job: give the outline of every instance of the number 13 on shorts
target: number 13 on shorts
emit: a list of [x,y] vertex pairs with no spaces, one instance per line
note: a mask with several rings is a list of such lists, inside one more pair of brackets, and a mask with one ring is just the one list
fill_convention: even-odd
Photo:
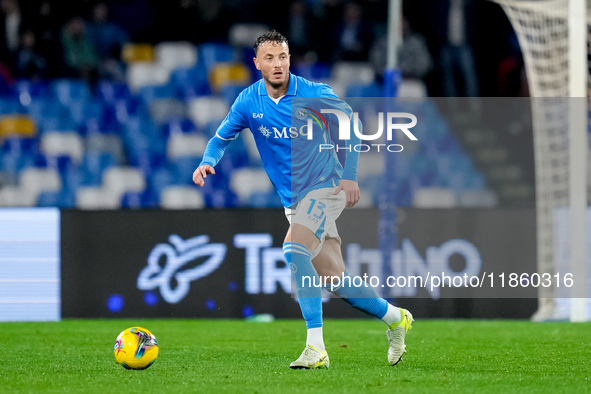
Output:
[[322,202],[315,199],[310,199],[310,204],[308,210],[307,209],[308,218],[312,221],[316,223],[323,219],[325,214],[324,209],[326,208],[326,204]]

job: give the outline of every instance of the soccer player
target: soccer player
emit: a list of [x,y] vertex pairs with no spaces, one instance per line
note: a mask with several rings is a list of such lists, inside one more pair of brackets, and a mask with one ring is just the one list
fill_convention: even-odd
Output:
[[[356,137],[347,140],[347,154],[344,169],[333,149],[315,149],[320,144],[329,141],[328,129],[308,136],[306,127],[293,127],[292,104],[299,98],[309,98],[311,103],[318,99],[333,102],[351,118],[351,108],[339,99],[328,85],[315,83],[289,73],[290,57],[287,39],[275,30],[259,36],[254,45],[254,64],[262,74],[262,79],[242,91],[205,149],[203,160],[193,174],[193,182],[202,187],[208,175],[216,174],[214,168],[222,157],[227,146],[244,129],[249,128],[252,132],[266,172],[281,198],[290,227],[283,243],[284,256],[294,276],[298,302],[307,327],[306,347],[298,359],[289,365],[295,369],[328,368],[329,362],[323,338],[321,286],[305,285],[305,278],[348,277],[341,252],[341,241],[336,228],[336,220],[345,207],[350,208],[358,202],[360,195],[357,180],[358,153],[351,147]],[[377,295],[374,289],[368,285],[356,288],[350,280],[341,280],[340,287],[331,289],[333,293],[354,307],[384,321],[388,327],[387,336],[389,342],[388,362],[395,366],[406,352],[404,340],[413,320],[411,313],[404,309],[395,307]],[[337,117],[306,108],[324,120]],[[305,117],[306,112],[300,112],[298,118]]]

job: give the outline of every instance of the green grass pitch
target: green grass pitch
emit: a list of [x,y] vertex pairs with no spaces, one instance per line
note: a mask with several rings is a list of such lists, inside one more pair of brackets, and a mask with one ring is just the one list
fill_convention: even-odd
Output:
[[[54,323],[0,323],[0,392],[177,393],[183,392],[228,393],[371,392],[383,393],[486,392],[496,393],[519,392],[577,393],[591,392],[591,323],[534,323],[519,321],[418,320],[407,336],[407,354],[398,366],[390,367],[386,360],[387,341],[383,323],[371,320],[326,320],[324,330],[331,366],[328,370],[289,370],[288,365],[302,352],[305,341],[305,327],[302,320],[283,320],[267,323],[256,323],[239,320],[70,320]],[[160,344],[160,355],[153,366],[143,371],[128,371],[115,363],[112,348],[119,331],[134,325],[144,326],[155,334]]]

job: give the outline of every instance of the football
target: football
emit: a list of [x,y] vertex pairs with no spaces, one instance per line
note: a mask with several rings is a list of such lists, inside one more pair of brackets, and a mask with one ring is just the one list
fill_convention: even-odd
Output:
[[114,346],[114,355],[117,363],[127,369],[140,370],[146,369],[152,365],[158,356],[159,350],[158,342],[153,334],[147,329],[140,327],[130,327],[121,332],[117,337]]

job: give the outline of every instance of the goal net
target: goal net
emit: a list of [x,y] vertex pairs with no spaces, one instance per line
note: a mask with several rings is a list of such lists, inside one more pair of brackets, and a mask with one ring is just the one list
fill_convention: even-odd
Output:
[[[586,209],[591,193],[588,187],[589,157],[589,135],[587,131],[587,92],[591,91],[588,54],[591,47],[591,0],[546,0],[530,1],[508,0],[493,0],[502,6],[516,32],[523,55],[531,99],[533,121],[536,182],[537,258],[538,272],[554,275],[560,272],[571,272],[584,285],[588,282],[587,270],[589,229],[585,239],[585,223]],[[554,320],[586,320],[590,317],[587,289],[584,296],[560,287],[539,287],[539,307],[532,319],[537,321]]]

